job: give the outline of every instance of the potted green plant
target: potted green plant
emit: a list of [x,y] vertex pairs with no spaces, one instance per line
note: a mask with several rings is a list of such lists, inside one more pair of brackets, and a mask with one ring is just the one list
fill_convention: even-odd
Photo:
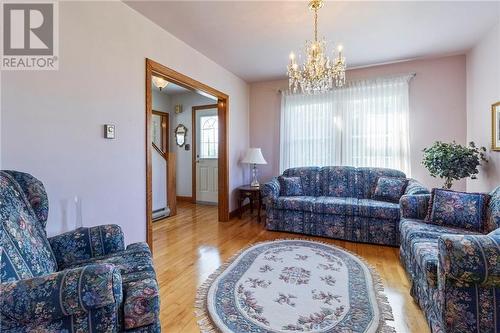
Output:
[[468,177],[474,180],[479,172],[478,167],[483,162],[488,162],[485,156],[486,147],[476,147],[475,142],[470,142],[468,146],[463,146],[455,142],[447,143],[437,141],[430,147],[423,149],[424,154],[422,164],[429,170],[431,177],[438,177],[444,179],[444,183],[443,188],[449,189],[452,187],[453,181]]

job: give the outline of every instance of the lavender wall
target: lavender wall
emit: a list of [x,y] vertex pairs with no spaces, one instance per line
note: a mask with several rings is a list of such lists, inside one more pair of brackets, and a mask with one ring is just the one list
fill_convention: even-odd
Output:
[[[410,136],[412,177],[416,178],[429,187],[442,187],[441,180],[430,177],[426,169],[421,166],[422,149],[437,140],[448,141],[455,140],[460,143],[466,143],[466,64],[464,55],[459,55],[434,59],[411,61],[352,70],[348,71],[347,75],[349,80],[414,72],[418,75],[410,82]],[[254,147],[261,147],[269,165],[259,166],[261,179],[266,180],[278,174],[279,164],[279,127],[280,97],[278,90],[287,88],[287,80],[263,82],[250,84],[250,145]],[[465,181],[455,183],[454,188],[458,190],[465,190]]]
[[492,29],[483,38],[467,55],[467,137],[468,141],[474,141],[478,144],[488,148],[488,154],[489,162],[479,169],[480,172],[477,180],[467,180],[467,186],[468,191],[489,191],[500,185],[500,152],[490,150],[492,137],[491,128],[491,105],[500,101],[500,22]]
[[[48,233],[54,234],[74,227],[74,207],[72,200],[76,194],[82,199],[84,226],[115,222],[123,227],[127,243],[145,240],[146,220],[145,167],[145,57],[149,58],[228,94],[229,98],[229,188],[233,189],[245,182],[239,159],[248,146],[248,103],[249,91],[247,83],[164,30],[120,1],[80,2],[60,1],[59,5],[60,37],[59,71],[3,72],[1,79],[2,138],[1,143],[2,167],[30,172],[45,183],[50,199]],[[117,139],[103,140],[102,124],[116,123]],[[234,193],[229,206],[235,209]]]

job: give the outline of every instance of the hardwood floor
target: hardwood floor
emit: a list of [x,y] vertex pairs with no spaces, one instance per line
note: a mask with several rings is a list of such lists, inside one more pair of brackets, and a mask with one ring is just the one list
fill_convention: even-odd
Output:
[[162,332],[179,333],[199,332],[194,313],[193,304],[197,287],[220,265],[240,249],[255,242],[280,238],[301,238],[316,239],[342,247],[358,254],[377,269],[383,280],[386,293],[393,309],[395,320],[392,324],[398,332],[427,333],[429,329],[422,313],[409,294],[409,282],[402,267],[399,262],[398,249],[389,247],[348,242],[315,237],[308,237],[294,234],[266,231],[264,227],[246,213],[241,220],[236,219],[226,222],[217,222],[217,207],[197,205],[179,201],[177,216],[153,223],[154,259],[161,293],[161,314]]

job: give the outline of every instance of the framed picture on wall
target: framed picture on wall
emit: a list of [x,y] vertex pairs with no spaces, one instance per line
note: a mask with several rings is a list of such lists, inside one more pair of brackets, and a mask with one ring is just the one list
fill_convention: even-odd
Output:
[[498,102],[492,105],[492,150],[499,151],[500,151],[500,102]]

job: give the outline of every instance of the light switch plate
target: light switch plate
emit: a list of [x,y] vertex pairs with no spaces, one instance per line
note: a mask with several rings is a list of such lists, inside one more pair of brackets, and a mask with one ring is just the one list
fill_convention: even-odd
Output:
[[107,139],[115,139],[115,125],[109,124],[105,124],[104,127],[104,137]]

